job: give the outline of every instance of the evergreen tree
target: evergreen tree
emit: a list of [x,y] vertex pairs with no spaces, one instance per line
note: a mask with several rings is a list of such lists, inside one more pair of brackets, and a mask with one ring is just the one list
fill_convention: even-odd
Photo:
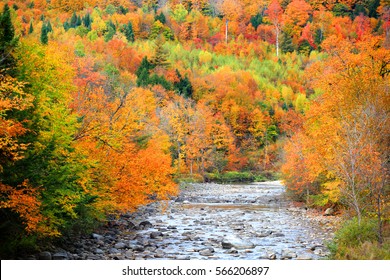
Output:
[[146,55],[142,60],[140,65],[136,71],[135,74],[139,77],[144,69],[148,70],[147,71],[147,73],[154,68],[154,65],[151,63],[149,61]]
[[42,26],[40,40],[42,44],[47,45],[48,43],[48,32],[47,27],[44,23]]
[[82,20],[80,16],[77,16],[76,27],[83,25],[82,24]]
[[183,78],[179,71],[176,68],[176,75],[178,76],[179,80],[179,81],[174,83],[174,88],[178,93],[186,98],[191,98],[193,93],[193,90],[192,85],[190,81],[187,76],[187,75]]
[[253,29],[257,29],[257,27],[262,23],[263,19],[263,18],[262,14],[259,13],[257,14],[256,15],[251,17],[250,21],[252,25],[255,28]]
[[166,22],[166,18],[165,16],[161,11],[160,14],[156,14],[155,19],[156,22],[157,20],[161,22],[163,24],[167,23]]
[[144,68],[138,68],[137,73],[138,71],[136,83],[138,87],[144,87],[148,85],[149,83],[149,72]]
[[77,22],[78,18],[75,12],[74,12],[70,20],[70,28],[76,28],[77,26]]
[[88,12],[83,19],[83,23],[85,27],[89,29],[91,28],[91,24],[92,20],[90,15]]
[[282,52],[286,53],[289,52],[293,52],[295,48],[294,47],[291,34],[286,33],[282,33],[280,46],[282,51]]
[[71,27],[69,22],[67,20],[63,25],[63,26],[66,32],[67,31],[68,31]]
[[135,38],[133,29],[132,24],[130,21],[128,24],[124,26],[124,32],[126,37],[129,42],[134,42]]
[[48,33],[53,31],[52,26],[50,22],[51,21],[48,21],[46,27]]
[[150,69],[151,71],[154,67],[154,65],[153,64],[149,62],[148,58],[145,55],[142,60],[140,65],[136,71],[135,73],[137,77],[137,82],[136,80],[137,86],[146,86],[149,84],[150,80]]
[[111,19],[106,25],[107,27],[107,31],[104,36],[105,43],[106,42],[107,42],[111,40],[115,34],[116,32],[116,26],[112,23]]
[[12,54],[12,50],[13,50],[17,43],[17,38],[15,38],[15,33],[13,25],[11,20],[10,9],[7,3],[4,7],[3,11],[0,15],[0,69],[7,69],[7,73],[11,74],[12,69],[15,65],[15,60]]
[[29,30],[29,34],[32,34],[34,30],[33,25],[31,20]]
[[379,15],[378,14],[377,10],[380,5],[380,0],[369,0],[368,7],[368,16],[371,17],[378,18]]
[[153,65],[162,67],[167,68],[169,64],[168,59],[168,55],[167,51],[163,48],[165,41],[164,37],[160,35],[161,36],[157,37],[155,44],[156,45],[155,49],[155,53],[151,60],[151,62]]
[[320,49],[321,51],[321,43],[323,42],[324,38],[324,37],[323,33],[321,29],[317,29],[314,35],[314,42],[316,45],[319,51]]

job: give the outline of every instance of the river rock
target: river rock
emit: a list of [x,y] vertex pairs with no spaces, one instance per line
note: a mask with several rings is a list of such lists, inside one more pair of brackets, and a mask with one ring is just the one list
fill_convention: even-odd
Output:
[[152,239],[156,239],[163,236],[163,234],[159,231],[155,231],[150,233],[150,238]]
[[281,259],[292,259],[297,257],[297,254],[296,253],[289,250],[283,250],[281,255]]
[[202,249],[204,250],[200,250],[199,253],[201,256],[213,256],[214,249],[210,250],[211,249]]
[[324,216],[330,216],[334,214],[334,209],[332,208],[327,208],[324,213]]
[[276,253],[272,252],[270,253],[268,253],[268,259],[271,260],[275,260],[276,258]]
[[54,254],[53,253],[52,258],[54,260],[64,260],[69,259],[68,254],[65,252],[58,252]]
[[179,255],[174,258],[177,260],[190,260],[191,259],[190,256],[183,255]]
[[117,249],[124,249],[128,246],[126,244],[122,242],[117,242],[119,243],[116,243],[114,247]]
[[51,260],[52,258],[52,257],[51,253],[47,251],[42,251],[44,252],[40,252],[38,258],[40,260]]
[[130,248],[134,251],[138,252],[142,252],[146,250],[145,249],[144,246],[140,245],[131,245]]
[[95,250],[96,255],[97,254],[104,254],[104,251],[98,248]]
[[147,229],[153,227],[152,223],[148,221],[144,221],[140,223],[139,226],[140,229]]
[[120,252],[118,249],[114,248],[110,248],[109,251],[110,254],[119,254]]
[[230,249],[234,247],[236,249],[250,249],[255,248],[255,246],[252,242],[243,240],[237,237],[228,237],[222,241],[222,248],[226,249]]
[[104,239],[104,237],[102,235],[94,233],[91,234],[93,235],[91,235],[93,239],[100,240]]

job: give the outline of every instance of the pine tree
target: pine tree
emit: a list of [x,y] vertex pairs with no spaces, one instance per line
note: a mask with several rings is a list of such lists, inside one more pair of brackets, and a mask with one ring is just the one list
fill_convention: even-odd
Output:
[[126,37],[129,42],[134,42],[135,38],[133,29],[132,24],[130,21],[128,24],[124,26],[124,32]]
[[92,23],[91,17],[89,13],[87,13],[83,19],[83,23],[86,28],[90,29],[91,27],[91,21]]
[[11,75],[12,69],[15,65],[15,60],[12,54],[12,50],[13,50],[17,43],[17,38],[15,38],[15,33],[13,25],[11,20],[10,9],[7,3],[4,7],[3,11],[0,15],[0,69],[7,69],[6,72]]
[[52,26],[50,22],[49,20],[46,26],[47,31],[48,33],[53,31]]
[[82,21],[80,16],[77,16],[76,27],[77,27],[82,25]]
[[4,47],[3,44],[10,44],[14,38],[14,28],[12,24],[9,6],[7,3],[4,7],[4,8],[3,12],[0,17],[0,36],[1,47]]
[[48,32],[47,27],[44,23],[42,26],[40,40],[42,44],[47,45],[48,43]]
[[164,37],[160,35],[160,36],[157,37],[155,44],[156,45],[155,49],[155,53],[151,60],[151,63],[156,66],[161,66],[159,67],[167,68],[169,64],[168,59],[168,54],[164,48],[163,47],[165,41]]
[[191,98],[192,96],[193,90],[192,85],[187,75],[183,78],[179,71],[176,68],[176,74],[179,79],[179,81],[174,83],[174,88],[178,93],[186,98]]
[[166,18],[165,16],[161,11],[160,14],[157,15],[156,13],[155,20],[156,22],[157,20],[161,22],[163,24],[167,23],[166,22]]
[[281,37],[281,44],[280,44],[282,52],[286,53],[288,52],[292,52],[294,51],[294,47],[291,35],[287,33],[283,33]]
[[29,34],[32,34],[34,30],[33,25],[32,21],[31,23],[30,21]]
[[75,12],[74,12],[70,20],[70,28],[76,28],[77,26],[77,20],[78,18]]

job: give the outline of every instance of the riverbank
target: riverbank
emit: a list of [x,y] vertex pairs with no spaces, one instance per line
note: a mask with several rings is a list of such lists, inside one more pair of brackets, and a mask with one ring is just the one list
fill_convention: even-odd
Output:
[[242,259],[246,260],[261,259],[324,259],[330,254],[325,244],[332,240],[336,226],[339,221],[338,217],[317,215],[310,210],[295,206],[284,196],[284,188],[278,181],[240,185],[223,185],[211,183],[185,185],[177,198],[166,202],[158,202],[142,207],[135,213],[123,215],[117,219],[113,219],[93,234],[75,241],[71,240],[64,242],[61,246],[30,257],[40,259],[176,259],[182,260],[197,259]]

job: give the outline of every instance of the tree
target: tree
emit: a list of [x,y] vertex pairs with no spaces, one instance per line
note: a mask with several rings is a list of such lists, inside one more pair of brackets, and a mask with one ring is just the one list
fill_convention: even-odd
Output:
[[[318,96],[305,113],[306,117],[303,133],[306,140],[296,141],[301,143],[302,148],[298,149],[306,160],[305,166],[309,171],[308,179],[302,180],[306,185],[316,181],[320,183],[321,193],[325,195],[325,188],[331,186],[336,187],[340,194],[338,202],[343,203],[353,210],[360,224],[364,216],[375,216],[378,221],[378,242],[383,241],[383,217],[389,198],[388,180],[389,160],[389,140],[386,136],[389,132],[389,113],[388,82],[388,77],[390,73],[390,52],[383,47],[383,38],[367,35],[357,43],[334,36],[330,37],[323,42],[323,48],[330,56],[324,61],[313,64],[308,70],[311,86],[319,87],[324,93]],[[298,177],[292,172],[284,172],[287,176]]]
[[85,27],[89,29],[91,28],[91,25],[92,21],[90,13],[87,13],[83,18],[83,20],[82,20]]
[[155,19],[155,21],[159,21],[163,24],[167,23],[166,22],[166,18],[164,14],[165,13],[160,12],[159,14],[156,14]]
[[159,67],[167,68],[169,66],[168,57],[168,52],[164,49],[163,45],[165,44],[165,40],[163,36],[159,35],[161,36],[158,36],[155,42],[155,51],[153,57],[151,58],[151,62],[154,66]]
[[126,38],[129,42],[134,42],[135,38],[132,24],[131,22],[128,22],[128,24],[124,26],[124,31]]
[[174,83],[174,87],[178,92],[179,94],[184,96],[186,98],[190,98],[192,97],[193,89],[191,83],[188,78],[187,75],[183,78],[179,71],[176,68],[176,74],[179,79],[180,80]]
[[15,38],[15,33],[13,25],[11,20],[10,9],[7,3],[4,7],[3,11],[0,15],[0,70],[9,69],[5,71],[12,74],[12,69],[15,65],[15,60],[12,53],[17,43],[17,38]]
[[48,37],[48,33],[47,26],[44,24],[43,24],[41,29],[41,33],[40,40],[42,44],[47,45],[48,43],[49,38]]
[[284,27],[285,31],[292,35],[294,44],[297,44],[302,30],[310,18],[312,14],[312,7],[308,3],[303,0],[294,0],[289,3],[287,7],[283,16],[285,26]]
[[34,30],[32,20],[30,23],[29,30],[29,34],[32,34]]
[[48,32],[53,32],[52,26],[49,20],[46,25],[47,32],[50,33]]
[[283,14],[283,10],[280,5],[278,0],[273,0],[268,7],[266,13],[274,27],[276,36],[276,50],[277,58],[279,55],[279,37],[281,30],[283,22],[282,16]]

